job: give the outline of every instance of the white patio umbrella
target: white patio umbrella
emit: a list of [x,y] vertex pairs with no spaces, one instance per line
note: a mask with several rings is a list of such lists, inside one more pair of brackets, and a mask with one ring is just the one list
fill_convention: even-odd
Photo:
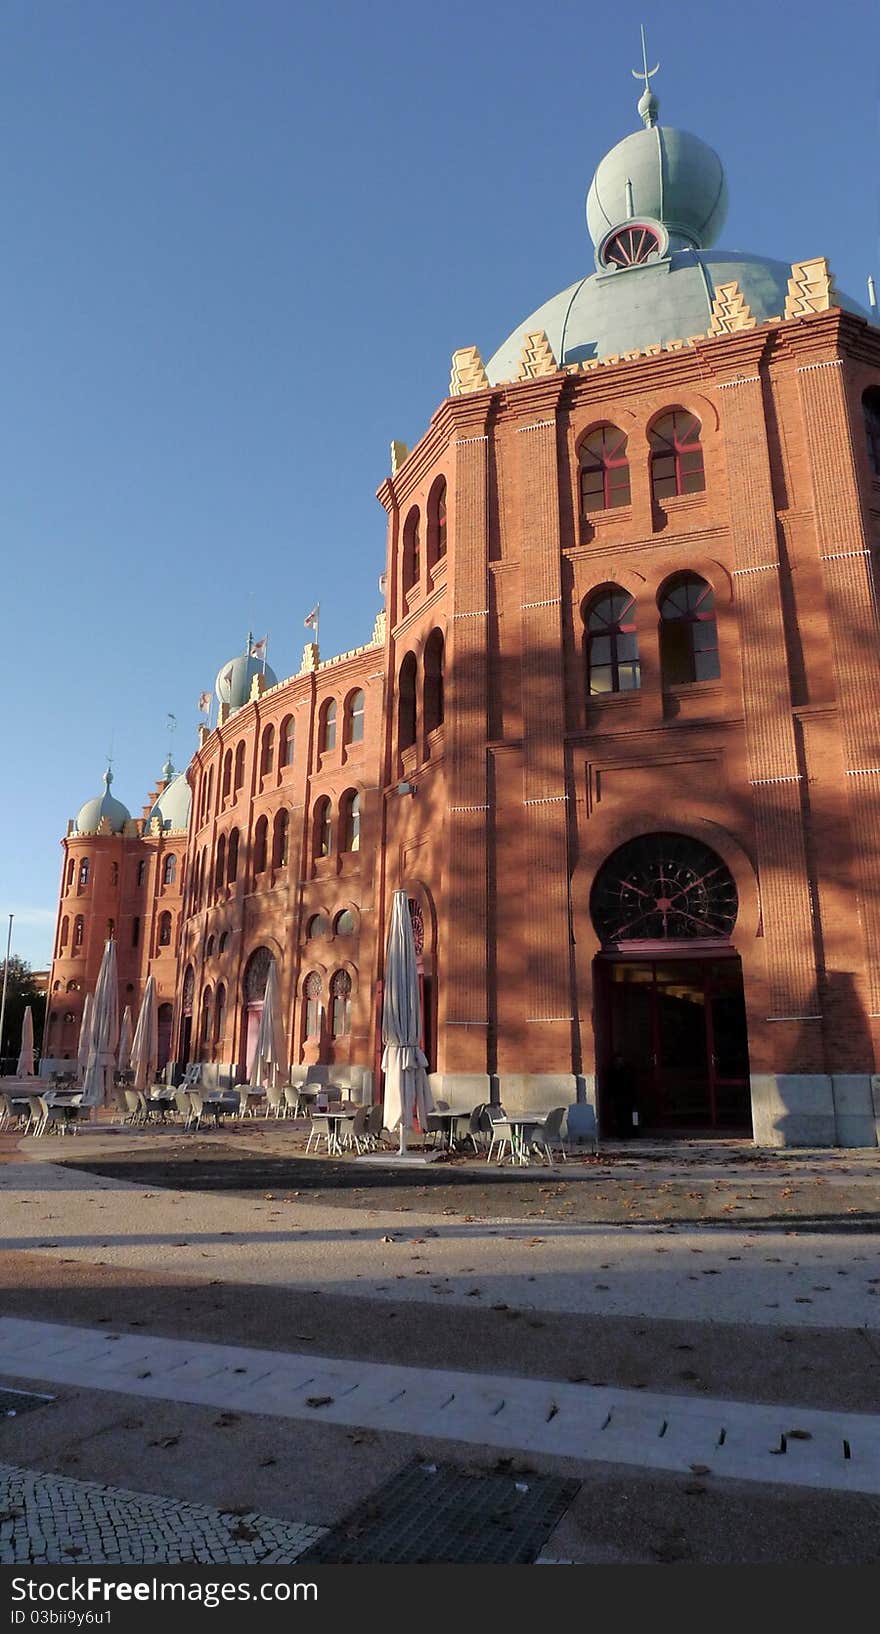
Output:
[[426,1129],[428,1116],[434,1107],[427,1076],[427,1060],[420,1046],[421,1017],[416,953],[406,891],[395,891],[386,954],[382,1031],[384,1047],[382,1065],[385,1076],[383,1125],[389,1130],[400,1129],[399,1154],[405,1154],[407,1131],[413,1127],[416,1114],[422,1131]]
[[106,943],[91,1009],[88,1052],[83,1080],[82,1105],[98,1106],[104,1103],[106,1097],[107,1075],[115,1066],[119,1026],[116,942],[111,938]]
[[277,964],[273,958],[268,972],[262,1013],[249,1074],[249,1081],[253,1087],[269,1087],[286,1078],[288,1068],[279,998]]
[[17,1074],[18,1078],[32,1076],[34,1072],[33,1021],[31,1006],[27,1006],[24,1011],[22,1025],[21,1047],[17,1067]]
[[91,1014],[93,1001],[93,995],[89,993],[85,996],[77,1049],[78,1076],[82,1078],[87,1064],[90,1033]]
[[132,1043],[132,1018],[130,1006],[126,1005],[124,1011],[120,1029],[118,1051],[118,1070],[123,1071],[129,1069],[131,1063]]
[[131,1049],[130,1064],[134,1071],[134,1088],[144,1092],[156,1077],[158,1058],[158,1018],[155,980],[152,975],[147,979]]

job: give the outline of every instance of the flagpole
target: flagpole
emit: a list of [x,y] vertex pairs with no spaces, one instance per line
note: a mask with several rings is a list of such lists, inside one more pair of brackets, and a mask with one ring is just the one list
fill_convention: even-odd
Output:
[[2,1075],[2,1049],[3,1029],[7,998],[7,991],[12,932],[14,914],[10,912],[5,965],[2,990],[2,999],[0,999],[0,1075]]

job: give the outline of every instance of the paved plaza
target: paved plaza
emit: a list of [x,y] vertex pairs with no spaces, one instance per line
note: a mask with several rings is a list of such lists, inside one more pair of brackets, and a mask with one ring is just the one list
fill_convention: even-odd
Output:
[[[356,1185],[357,1167],[303,1159],[294,1133],[213,1136],[181,1150],[181,1137],[100,1131],[42,1143],[5,1140],[0,1167],[0,1384],[53,1399],[0,1424],[5,1490],[0,1537],[3,1560],[128,1559],[289,1560],[415,1457],[435,1459],[477,1472],[511,1468],[573,1475],[582,1486],[540,1558],[578,1562],[875,1561],[880,1480],[880,1266],[877,1253],[878,1161],[872,1152],[735,1157],[735,1176],[719,1151],[622,1152],[614,1163],[538,1171],[488,1195],[475,1166],[427,1185]],[[713,1198],[711,1220],[688,1217],[687,1192]],[[634,1196],[642,1218],[609,1221]],[[753,1203],[751,1219],[724,1210],[738,1197]],[[662,1199],[662,1220],[644,1198]]]

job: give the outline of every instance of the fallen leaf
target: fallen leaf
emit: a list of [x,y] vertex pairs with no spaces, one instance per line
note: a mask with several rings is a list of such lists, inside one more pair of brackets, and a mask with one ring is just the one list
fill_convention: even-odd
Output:
[[335,1399],[331,1396],[314,1396],[306,1398],[306,1405],[314,1409],[322,1407],[333,1403]]

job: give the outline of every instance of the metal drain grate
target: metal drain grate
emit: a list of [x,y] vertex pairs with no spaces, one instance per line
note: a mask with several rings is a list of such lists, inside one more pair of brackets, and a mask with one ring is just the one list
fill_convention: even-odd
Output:
[[45,1406],[55,1399],[52,1395],[25,1392],[8,1387],[0,1387],[0,1419],[7,1417],[13,1417]]
[[533,1562],[580,1487],[579,1481],[538,1474],[475,1473],[452,1466],[418,1461],[391,1478],[298,1558],[298,1566],[306,1563],[377,1564],[525,1564]]

